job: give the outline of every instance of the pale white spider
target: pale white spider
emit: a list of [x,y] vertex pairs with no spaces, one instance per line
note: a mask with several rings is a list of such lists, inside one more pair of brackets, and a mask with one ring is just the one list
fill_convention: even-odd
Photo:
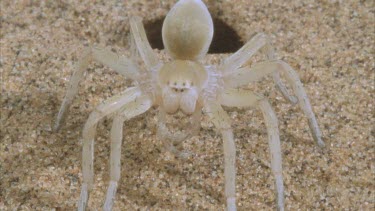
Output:
[[[277,118],[266,98],[259,94],[236,88],[243,85],[261,80],[266,76],[272,74],[275,82],[284,97],[294,104],[298,102],[308,120],[313,137],[319,146],[324,146],[321,133],[307,96],[296,72],[286,63],[275,58],[274,51],[270,45],[267,36],[263,34],[256,35],[239,50],[227,58],[219,66],[206,66],[201,63],[209,48],[213,34],[213,24],[212,19],[204,3],[199,0],[182,0],[175,4],[167,15],[162,28],[162,35],[165,49],[173,60],[164,64],[158,60],[148,41],[140,18],[132,18],[130,22],[132,38],[144,63],[146,71],[139,67],[134,61],[123,56],[119,56],[107,49],[93,48],[87,49],[82,56],[72,77],[56,121],[55,129],[58,129],[78,89],[78,85],[89,62],[93,60],[108,66],[117,72],[136,81],[138,85],[127,89],[119,95],[111,98],[98,106],[90,115],[83,129],[83,153],[82,157],[83,181],[80,198],[78,205],[78,210],[85,210],[93,182],[94,139],[98,121],[110,114],[115,113],[111,131],[110,174],[110,181],[103,210],[111,210],[114,201],[120,175],[120,165],[121,144],[123,136],[123,122],[147,111],[153,106],[159,107],[158,138],[164,141],[167,147],[179,156],[183,154],[174,147],[173,142],[180,142],[197,133],[202,109],[209,115],[210,119],[222,135],[225,160],[224,172],[225,178],[225,194],[227,202],[227,209],[231,211],[236,210],[235,195],[235,182],[236,170],[235,165],[236,153],[229,115],[223,110],[222,105],[230,107],[243,107],[258,106],[262,112],[267,126],[272,171],[276,180],[277,206],[279,210],[284,210],[284,191],[282,175],[282,162]],[[166,123],[166,118],[182,111],[193,126],[187,128],[185,132],[171,132]],[[269,60],[249,67],[243,66],[259,49],[264,49]],[[279,71],[283,71],[294,92],[294,96],[289,94],[285,86],[280,79]]]

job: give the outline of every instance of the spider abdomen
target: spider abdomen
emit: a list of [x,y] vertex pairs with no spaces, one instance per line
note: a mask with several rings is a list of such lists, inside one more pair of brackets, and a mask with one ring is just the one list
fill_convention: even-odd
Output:
[[176,59],[197,60],[203,58],[208,51],[213,35],[213,22],[210,14],[203,2],[196,0],[181,0],[173,7],[164,20],[162,31],[163,42],[166,49],[169,54]]

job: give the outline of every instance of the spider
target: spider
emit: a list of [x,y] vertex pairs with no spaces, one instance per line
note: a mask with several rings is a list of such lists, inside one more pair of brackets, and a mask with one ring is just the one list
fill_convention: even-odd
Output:
[[[137,82],[136,85],[102,103],[90,114],[82,132],[83,140],[82,166],[83,176],[83,182],[77,210],[85,210],[93,183],[93,176],[94,142],[97,124],[102,118],[115,113],[110,134],[111,143],[110,148],[110,180],[103,209],[111,210],[113,205],[120,177],[120,165],[121,144],[123,136],[123,125],[125,121],[144,113],[152,107],[157,107],[159,119],[157,137],[164,142],[169,149],[177,155],[183,155],[183,152],[175,148],[174,142],[180,143],[187,138],[197,134],[202,108],[206,112],[216,128],[220,131],[223,139],[224,159],[225,193],[227,210],[236,211],[235,188],[235,182],[236,170],[235,165],[236,155],[235,144],[229,116],[222,107],[247,107],[256,106],[262,111],[267,129],[271,162],[271,167],[275,180],[277,199],[277,206],[278,210],[284,210],[284,190],[282,172],[282,159],[277,118],[270,104],[265,97],[252,91],[240,89],[243,85],[261,80],[268,75],[272,75],[277,88],[290,103],[299,105],[307,117],[313,137],[319,146],[323,147],[324,143],[314,114],[302,84],[297,74],[289,64],[275,58],[275,54],[267,36],[261,33],[255,36],[236,52],[225,59],[218,66],[201,64],[203,59],[207,53],[213,36],[213,21],[207,8],[201,0],[180,0],[171,8],[164,21],[162,31],[162,37],[166,52],[171,57],[170,61],[163,63],[157,58],[148,41],[140,17],[130,18],[131,38],[144,64],[144,68],[140,67],[135,61],[124,56],[119,56],[108,49],[95,47],[86,49],[78,63],[69,83],[68,89],[58,114],[54,129],[58,130],[78,90],[78,85],[91,60],[107,65],[118,73]],[[183,120],[187,118],[190,125],[184,132],[180,131],[172,132],[167,125],[167,117],[178,113],[183,115]],[[266,52],[268,60],[251,66],[245,66],[246,62],[259,50]],[[280,72],[284,73],[293,90],[292,96],[280,78]]]

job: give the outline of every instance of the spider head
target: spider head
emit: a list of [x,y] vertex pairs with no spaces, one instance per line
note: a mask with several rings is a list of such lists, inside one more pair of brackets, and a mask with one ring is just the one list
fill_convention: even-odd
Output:
[[187,60],[177,60],[167,63],[160,69],[158,77],[158,81],[161,92],[162,105],[167,113],[171,114],[175,113],[180,109],[184,113],[189,115],[193,113],[196,109],[199,98],[200,93],[207,80],[207,73],[204,67],[199,63]]

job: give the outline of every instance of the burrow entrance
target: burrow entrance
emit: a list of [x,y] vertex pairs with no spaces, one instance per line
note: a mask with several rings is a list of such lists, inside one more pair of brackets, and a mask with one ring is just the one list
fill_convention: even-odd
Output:
[[[219,53],[232,53],[236,51],[244,45],[236,31],[223,21],[217,18],[213,18],[214,28],[214,34],[212,42],[210,47],[208,53],[212,54]],[[165,49],[162,41],[162,28],[163,22],[165,17],[159,19],[145,23],[145,28],[147,36],[152,48]]]

